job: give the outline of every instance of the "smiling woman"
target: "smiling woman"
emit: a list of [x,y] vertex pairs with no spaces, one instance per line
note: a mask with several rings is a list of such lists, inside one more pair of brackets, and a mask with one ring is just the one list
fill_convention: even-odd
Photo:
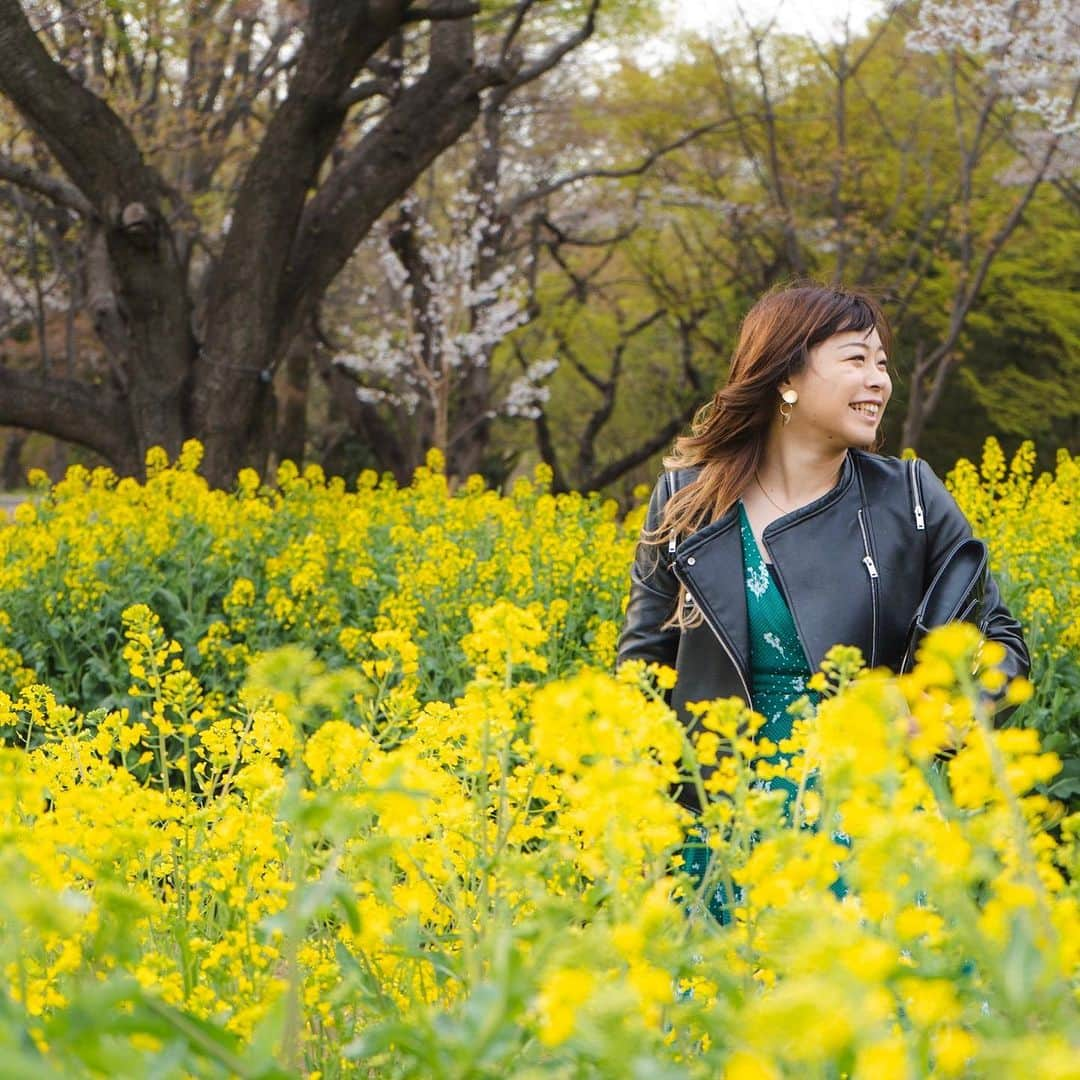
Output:
[[[880,423],[891,394],[889,325],[879,304],[868,294],[833,286],[800,284],[772,291],[756,303],[743,322],[727,382],[697,414],[692,433],[679,439],[653,494],[631,575],[631,593],[619,646],[619,662],[636,657],[674,667],[679,675],[671,698],[685,724],[694,726],[686,703],[736,695],[764,716],[762,752],[768,758],[791,732],[790,705],[810,691],[810,677],[834,644],[856,645],[869,664],[901,669],[910,625],[930,584],[972,529],[952,498],[925,462],[879,455]],[[1026,675],[1030,662],[1020,626],[1003,604],[994,579],[987,574],[975,584],[983,600],[969,615],[985,636],[1003,645],[1003,676]],[[683,801],[696,806],[698,793],[685,792]]]
[[[785,445],[790,445],[796,432],[802,435],[816,428],[828,444],[835,445],[840,453],[848,446],[870,446],[875,442],[882,414],[891,394],[891,380],[888,370],[888,356],[876,325],[867,330],[844,330],[820,343],[813,349],[805,369],[782,384],[786,392],[796,394],[785,415],[791,421],[795,411],[791,406],[796,401],[800,404],[794,422],[797,426],[788,435]],[[777,476],[777,486],[790,487],[794,478]],[[775,460],[780,458],[781,445],[774,439],[774,453],[769,455]]]

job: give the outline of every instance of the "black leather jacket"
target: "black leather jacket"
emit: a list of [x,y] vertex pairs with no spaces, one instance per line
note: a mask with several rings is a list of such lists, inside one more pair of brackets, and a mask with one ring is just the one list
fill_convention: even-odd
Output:
[[[959,540],[972,534],[968,521],[932,469],[923,460],[905,460],[849,449],[836,486],[815,501],[773,521],[762,536],[790,608],[810,671],[817,671],[828,649],[838,643],[859,646],[868,665],[899,670],[912,617],[944,558]],[[719,519],[682,540],[673,551],[641,542],[631,572],[631,590],[616,663],[637,657],[676,668],[679,678],[670,701],[686,723],[684,703],[738,695],[751,704],[749,634],[737,506]],[[1007,656],[1000,666],[1009,678],[1029,673],[1030,659],[1019,623],[1002,603],[997,583],[986,573],[979,625],[985,637],[1003,643]],[[701,609],[705,622],[688,630],[663,627],[680,595],[681,582]],[[663,475],[652,494],[645,528],[656,528],[670,489]],[[693,480],[694,472],[678,473],[678,488]]]

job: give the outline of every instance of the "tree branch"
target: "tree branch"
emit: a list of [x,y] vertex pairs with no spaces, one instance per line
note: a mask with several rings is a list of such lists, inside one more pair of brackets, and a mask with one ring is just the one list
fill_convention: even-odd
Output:
[[561,329],[556,328],[554,335],[560,346],[560,351],[571,363],[580,376],[602,395],[606,393],[608,386],[607,382],[590,371],[580,358]]
[[579,30],[554,46],[534,63],[521,70],[505,87],[503,93],[507,95],[514,90],[534,80],[553,68],[567,55],[591,37],[595,29],[595,17],[600,5],[600,0],[592,0],[582,26]]
[[666,314],[663,308],[659,308],[630,327],[620,332],[618,341],[613,351],[608,377],[601,381],[601,401],[589,416],[581,436],[577,466],[580,477],[591,474],[595,467],[596,455],[596,439],[613,414],[626,350],[632,340]]
[[[479,116],[480,91],[498,77],[492,70],[433,64],[419,80],[405,88],[381,121],[346,155],[307,204],[298,231],[298,237],[283,286],[281,302],[289,313],[290,327],[317,305],[322,295],[377,219],[396,201],[443,150],[454,143]],[[424,131],[424,139],[416,138],[417,131]],[[454,23],[441,29],[459,28]]]
[[700,403],[696,401],[672,419],[652,437],[587,478],[583,478],[579,489],[583,491],[599,491],[617,480],[631,469],[647,460],[670,443],[695,413]]
[[602,178],[624,178],[643,174],[660,158],[684,146],[703,135],[719,128],[729,121],[720,121],[701,126],[658,148],[650,153],[636,165],[623,168],[600,168],[579,170],[519,195],[500,211],[501,216],[511,217],[528,203],[544,198],[566,186],[585,179]]
[[84,217],[91,218],[96,216],[93,206],[78,189],[68,181],[42,173],[13,161],[4,155],[0,155],[0,178],[27,190],[33,191],[46,197],[59,206],[72,210]]
[[481,10],[481,5],[473,0],[433,0],[428,6],[423,8],[408,7],[401,22],[408,23],[424,21],[448,21],[466,18],[479,14]]
[[18,0],[0,0],[0,93],[6,95],[44,141],[70,179],[106,221],[118,220],[120,209],[129,202],[156,203],[151,194],[160,190],[154,172],[145,165],[131,133],[110,107],[53,61],[31,28]]
[[513,42],[520,30],[529,11],[535,4],[537,0],[518,0],[512,21],[503,39],[500,49],[500,57],[505,61],[509,56]]
[[[196,389],[198,409],[208,420],[207,436],[222,435],[231,423],[220,408],[220,397],[229,393],[226,359],[235,354],[266,356],[267,371],[272,371],[278,344],[287,349],[288,341],[279,340],[280,321],[270,317],[251,320],[251,311],[275,313],[284,291],[282,285],[308,193],[317,184],[318,174],[337,139],[347,113],[340,101],[359,70],[399,27],[404,0],[373,0],[361,5],[343,5],[334,0],[311,0],[307,25],[286,100],[274,112],[236,195],[234,219],[219,259],[208,280],[209,301],[204,314],[206,353],[211,358]],[[279,253],[278,257],[265,258],[266,252]]]
[[389,96],[394,86],[389,80],[378,78],[365,80],[350,87],[342,96],[339,103],[341,108],[347,110],[358,103],[380,95]]
[[792,271],[800,275],[806,272],[805,263],[795,227],[794,216],[787,198],[781,165],[776,111],[769,89],[769,84],[762,51],[762,47],[769,28],[761,35],[753,34],[754,63],[764,108],[763,120],[766,134],[771,182],[769,186],[780,211],[789,265]]
[[120,471],[130,473],[136,471],[140,463],[136,459],[137,438],[131,424],[127,401],[103,387],[72,380],[51,377],[45,381],[39,374],[17,371],[0,365],[0,424],[44,432],[58,438],[85,446],[101,454]]
[[[983,286],[991,265],[1019,224],[1024,213],[1044,178],[1058,147],[1059,139],[1055,138],[1051,142],[1036,173],[998,230],[990,239],[980,258],[973,276],[956,302],[945,339],[933,350],[927,360],[927,366],[932,367],[948,359],[959,338],[963,325]],[[934,399],[940,396],[940,390]]]

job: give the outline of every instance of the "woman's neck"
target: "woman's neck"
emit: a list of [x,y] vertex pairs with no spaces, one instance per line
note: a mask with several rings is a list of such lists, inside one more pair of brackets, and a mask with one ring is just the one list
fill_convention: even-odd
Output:
[[757,471],[759,479],[770,495],[782,504],[793,506],[804,505],[832,489],[838,481],[847,453],[846,447],[839,452],[822,453],[819,449],[790,444],[778,439],[768,441]]

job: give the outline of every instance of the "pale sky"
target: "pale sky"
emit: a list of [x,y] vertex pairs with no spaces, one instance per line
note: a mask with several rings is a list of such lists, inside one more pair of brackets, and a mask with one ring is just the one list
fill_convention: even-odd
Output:
[[[809,33],[819,40],[835,36],[845,16],[850,12],[852,31],[861,30],[869,18],[883,9],[885,0],[738,0],[744,10],[750,13],[755,23],[766,22],[772,13],[778,14],[778,28],[792,33]],[[736,0],[668,0],[678,27],[688,29],[705,30],[712,26],[730,24],[738,18]]]

